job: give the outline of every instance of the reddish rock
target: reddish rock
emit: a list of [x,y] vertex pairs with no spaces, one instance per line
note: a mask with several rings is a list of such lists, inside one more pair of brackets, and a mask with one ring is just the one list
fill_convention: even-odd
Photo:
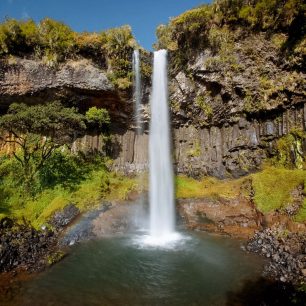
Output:
[[188,228],[221,233],[237,237],[247,238],[254,234],[255,231],[261,228],[262,217],[261,215],[248,200],[242,197],[232,199],[216,198],[188,199],[184,199],[178,200],[179,211]]

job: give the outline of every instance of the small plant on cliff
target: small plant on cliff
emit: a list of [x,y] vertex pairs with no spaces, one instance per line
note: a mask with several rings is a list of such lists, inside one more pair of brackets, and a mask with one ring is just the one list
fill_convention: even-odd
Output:
[[44,51],[46,58],[49,59],[51,58],[56,60],[66,57],[71,51],[75,44],[74,34],[72,30],[66,25],[60,22],[47,18],[40,22],[39,27],[40,43]]
[[200,157],[201,153],[201,146],[199,141],[196,141],[193,145],[193,146],[187,153],[188,156],[191,157]]
[[102,128],[104,126],[108,125],[110,122],[110,118],[109,114],[107,110],[103,108],[98,109],[97,107],[92,107],[86,112],[85,117],[88,124],[94,127]]
[[14,148],[12,154],[19,163],[22,169],[21,177],[24,185],[27,192],[33,193],[33,183],[38,173],[44,166],[46,162],[52,155],[55,150],[63,145],[71,143],[73,139],[75,131],[85,129],[84,117],[73,108],[66,108],[58,102],[54,102],[43,105],[28,106],[24,104],[12,104],[9,109],[7,114],[0,117],[0,128],[2,131],[1,135],[8,135],[1,137],[2,141],[12,144]]
[[209,119],[211,119],[213,115],[213,110],[211,106],[206,101],[206,95],[204,96],[200,96],[196,97],[195,102],[196,105],[201,109],[205,116]]
[[284,136],[277,141],[276,146],[276,155],[274,159],[274,163],[288,168],[293,168],[302,169],[304,161],[305,161],[305,157],[303,153],[302,144],[306,138],[306,134],[304,131],[297,129],[292,129],[290,133]]
[[101,33],[103,43],[103,47],[106,51],[108,59],[109,75],[112,82],[118,87],[122,89],[125,89],[132,86],[132,66],[131,61],[133,50],[138,47],[137,43],[133,36],[132,31],[130,26],[126,25],[121,27],[112,29]]

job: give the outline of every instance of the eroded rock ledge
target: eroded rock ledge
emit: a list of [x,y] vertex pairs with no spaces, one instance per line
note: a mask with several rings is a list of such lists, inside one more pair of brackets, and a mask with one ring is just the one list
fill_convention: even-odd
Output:
[[13,102],[22,102],[31,104],[40,103],[44,103],[54,100],[60,100],[72,106],[76,106],[83,110],[93,105],[104,107],[108,109],[114,121],[118,122],[125,123],[130,116],[132,109],[132,105],[130,100],[131,92],[117,91],[107,77],[107,71],[99,68],[91,61],[87,59],[71,60],[61,64],[57,67],[49,67],[40,60],[23,59],[14,56],[12,59],[2,59],[0,62],[0,94],[1,100],[0,107],[0,111],[5,111],[9,104]]

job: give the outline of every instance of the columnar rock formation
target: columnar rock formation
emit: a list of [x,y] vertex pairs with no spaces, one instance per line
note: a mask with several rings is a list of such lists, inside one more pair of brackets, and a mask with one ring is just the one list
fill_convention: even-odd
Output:
[[[263,48],[257,55],[261,59],[258,65],[268,65],[270,69],[282,76],[283,83],[275,90],[273,103],[267,103],[258,110],[248,99],[248,95],[259,93],[258,76],[255,71],[255,62],[246,57],[244,50],[249,44],[248,38],[238,49],[243,67],[229,78],[222,69],[211,71],[205,65],[206,57],[201,53],[188,63],[189,75],[184,72],[171,70],[170,96],[174,139],[173,144],[176,171],[194,176],[207,174],[219,177],[238,176],[245,174],[257,168],[265,158],[271,154],[278,138],[288,133],[294,128],[306,129],[306,111],[305,94],[301,85],[305,80],[305,76],[302,72],[290,73],[278,64],[277,56],[272,46]],[[117,90],[107,78],[107,71],[102,69],[89,60],[81,59],[64,63],[56,68],[50,68],[40,61],[16,58],[1,60],[0,73],[0,111],[4,112],[11,102],[40,103],[58,99],[69,105],[78,107],[82,110],[94,105],[107,108],[111,116],[111,137],[106,144],[99,132],[93,132],[84,136],[77,135],[71,150],[107,152],[114,160],[114,169],[128,173],[147,170],[147,148],[148,140],[147,129],[140,135],[136,135],[133,122],[133,107],[131,90]],[[150,84],[144,84],[144,110],[148,109]],[[149,118],[149,111],[144,112],[145,124]],[[262,44],[262,36],[258,41]],[[262,96],[258,95],[259,103]]]

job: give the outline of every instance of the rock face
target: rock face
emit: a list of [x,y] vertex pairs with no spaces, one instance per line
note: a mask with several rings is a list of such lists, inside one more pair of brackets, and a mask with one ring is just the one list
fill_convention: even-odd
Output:
[[284,39],[283,35],[270,37],[265,33],[251,34],[244,35],[238,31],[233,30],[231,34],[232,38],[228,42],[224,42],[224,47],[228,47],[228,51],[215,50],[208,46],[201,48],[194,48],[190,50],[191,56],[188,61],[187,66],[180,70],[175,69],[171,70],[170,98],[174,122],[179,126],[183,122],[201,127],[236,123],[241,117],[256,118],[270,118],[283,111],[305,102],[305,86],[306,82],[305,63],[296,53],[290,59],[274,41],[278,39]]
[[[56,68],[48,66],[39,60],[23,59],[16,57],[10,60],[4,59],[0,60],[0,98],[1,96],[0,110],[5,111],[9,104],[13,102],[22,102],[31,104],[36,103],[42,103],[54,100],[61,100],[71,105],[86,109],[90,106],[94,105],[107,108],[116,121],[125,122],[131,112],[130,94],[126,93],[118,93],[107,77],[107,71],[102,70],[91,61],[86,59],[75,60],[71,60],[61,64]],[[122,106],[124,100],[124,108]]]
[[179,199],[178,204],[179,212],[187,226],[190,229],[202,230],[210,232],[221,233],[232,236],[241,237],[251,237],[255,231],[261,228],[262,219],[260,214],[251,204],[251,203],[242,197],[234,199],[225,199],[217,197],[216,198],[190,199]]
[[76,61],[70,61],[62,65],[57,69],[51,68],[39,61],[16,58],[14,63],[6,63],[3,59],[1,65],[0,94],[4,96],[33,95],[49,89],[55,89],[62,90],[66,88],[72,88],[81,90],[96,91],[102,91],[107,92],[113,90],[113,87],[107,78],[105,73],[102,72],[88,61],[84,60]]
[[[233,40],[231,55],[224,58],[219,54],[210,49],[191,50],[192,55],[185,67],[174,68],[172,64],[173,53],[169,57],[169,66],[170,82],[169,87],[174,156],[175,171],[196,177],[207,174],[221,178],[241,176],[257,169],[264,159],[272,154],[277,139],[295,129],[306,130],[306,119],[305,68],[301,61],[291,61],[283,55],[278,47],[262,33],[245,36],[234,33],[239,39]],[[134,129],[132,88],[124,91],[115,89],[107,78],[106,70],[102,70],[89,60],[82,59],[61,64],[58,68],[51,68],[39,61],[16,58],[0,61],[0,110],[5,110],[9,103],[17,101],[32,103],[60,99],[84,109],[94,105],[107,108],[111,116],[111,140],[105,143],[99,132],[75,139],[72,150],[107,152],[114,160],[113,169],[129,173],[146,170],[148,166],[148,132],[150,84],[143,83],[143,107],[145,126],[145,132],[138,136]],[[302,146],[305,152],[306,140]]]
[[[172,129],[174,139],[173,143],[175,168],[177,172],[191,175],[195,177],[206,174],[222,178],[230,176],[236,177],[244,175],[252,171],[257,169],[265,158],[271,156],[277,139],[288,133],[294,128],[305,129],[306,123],[306,105],[300,104],[298,106],[271,115],[271,118],[253,119],[240,118],[238,122],[230,124],[226,123],[220,126],[214,126],[202,128],[197,128],[192,125],[188,125]],[[115,160],[114,165],[115,169],[128,173],[142,170],[147,168],[148,162],[148,134],[137,135],[133,130],[113,131],[113,136],[114,142],[110,152]],[[85,147],[100,150],[103,148],[101,136],[87,136],[76,141],[76,147],[80,148]]]
[[[257,169],[265,158],[271,156],[277,140],[294,129],[306,130],[306,102],[305,86],[306,82],[305,67],[300,59],[291,60],[283,54],[279,47],[274,42],[278,36],[270,39],[264,33],[252,34],[245,36],[233,32],[234,37],[238,37],[230,46],[232,52],[225,57],[208,48],[190,50],[190,57],[185,67],[178,68],[173,66],[175,54],[170,54],[169,88],[170,96],[169,100],[171,109],[173,142],[175,168],[177,172],[195,176],[208,174],[222,178],[227,177],[238,177]],[[111,150],[115,159],[114,168],[129,173],[147,168],[147,129],[144,135],[136,135],[133,129],[127,129],[113,132],[118,145],[116,150]],[[148,119],[149,114],[145,112],[145,118]],[[303,147],[304,152],[306,148],[305,141]],[[79,139],[79,144],[85,141]],[[95,149],[97,143],[93,140]],[[87,137],[86,141],[91,142]]]
[[60,230],[67,226],[68,225],[80,214],[80,210],[73,204],[69,204],[61,211],[56,211],[49,222],[55,229]]

